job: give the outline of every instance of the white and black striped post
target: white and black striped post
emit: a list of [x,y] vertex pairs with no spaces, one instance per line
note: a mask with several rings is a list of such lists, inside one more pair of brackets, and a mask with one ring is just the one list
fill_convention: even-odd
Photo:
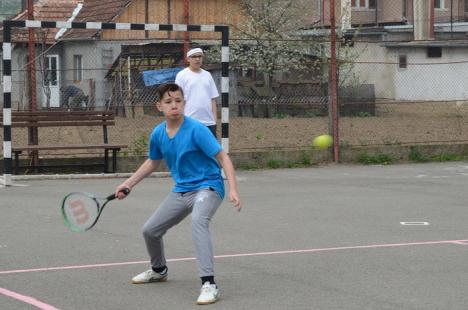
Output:
[[57,28],[68,29],[129,30],[164,31],[199,32],[220,32],[222,35],[222,55],[221,60],[222,66],[221,89],[222,122],[221,129],[221,143],[224,150],[229,153],[229,27],[224,25],[198,25],[176,24],[148,24],[126,23],[77,22],[51,21],[26,20],[21,21],[3,21],[3,36],[4,40],[3,47],[3,80],[4,102],[3,114],[4,132],[3,150],[4,164],[4,173],[3,182],[5,186],[11,185],[12,166],[11,135],[11,49],[11,28]]
[[222,34],[221,59],[222,74],[221,75],[221,102],[222,106],[221,121],[222,125],[221,130],[221,140],[222,146],[225,152],[229,154],[229,28],[225,26],[223,27],[219,27]]
[[3,181],[3,186],[11,185],[12,166],[11,133],[11,79],[11,28],[9,23],[5,21],[3,25],[3,60],[3,95],[4,99],[3,110],[3,164],[4,168]]

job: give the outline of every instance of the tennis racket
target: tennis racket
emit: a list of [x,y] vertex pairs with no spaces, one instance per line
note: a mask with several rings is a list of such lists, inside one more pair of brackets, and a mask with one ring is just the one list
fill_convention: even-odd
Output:
[[[81,192],[71,192],[63,198],[61,209],[63,218],[65,223],[72,231],[83,232],[92,228],[97,222],[106,204],[116,198],[115,194],[111,194],[105,198],[99,198],[89,193]],[[126,195],[130,193],[130,189],[126,188],[120,191]]]

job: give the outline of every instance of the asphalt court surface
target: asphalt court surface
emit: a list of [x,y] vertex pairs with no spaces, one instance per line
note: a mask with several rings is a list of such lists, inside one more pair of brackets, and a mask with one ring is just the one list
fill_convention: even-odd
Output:
[[[126,200],[109,203],[96,227],[85,233],[71,233],[62,222],[59,207],[62,196],[71,191],[89,191],[106,197],[122,179],[91,179],[20,181],[23,186],[0,188],[0,309],[201,309],[314,309],[468,309],[468,162],[413,164],[382,166],[353,166],[333,165],[315,168],[237,172],[240,194],[246,207],[238,214],[226,199],[212,221],[211,228],[214,237],[216,280],[220,287],[221,299],[215,305],[199,306],[195,304],[200,286],[191,238],[189,217],[165,235],[166,254],[169,268],[169,281],[135,286],[130,283],[130,278],[150,267],[140,230],[143,224],[172,187],[171,178],[148,178],[138,185]],[[401,222],[416,222],[422,225],[402,225]]]

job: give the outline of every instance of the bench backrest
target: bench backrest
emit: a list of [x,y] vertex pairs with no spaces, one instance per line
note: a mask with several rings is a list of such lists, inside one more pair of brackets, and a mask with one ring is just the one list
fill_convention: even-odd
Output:
[[[108,143],[107,126],[115,125],[114,111],[42,111],[13,111],[11,117],[11,127],[51,127],[74,126],[102,126],[103,128],[104,143]],[[3,114],[0,112],[0,127],[3,127]]]
[[[13,111],[11,119],[12,121],[11,127],[50,127],[73,126],[102,126],[113,125],[115,124],[113,111]],[[0,112],[0,126],[3,126],[3,114]]]

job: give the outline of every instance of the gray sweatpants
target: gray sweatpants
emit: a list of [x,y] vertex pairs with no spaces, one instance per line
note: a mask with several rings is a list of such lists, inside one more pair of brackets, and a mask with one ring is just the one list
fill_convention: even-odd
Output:
[[214,276],[214,257],[211,236],[209,229],[209,223],[222,201],[219,195],[214,191],[206,189],[183,193],[177,193],[171,192],[147,221],[143,227],[143,235],[151,261],[152,268],[157,268],[166,265],[166,261],[164,253],[163,235],[172,227],[182,221],[187,215],[192,214],[192,237],[194,244],[198,266],[199,276]]

